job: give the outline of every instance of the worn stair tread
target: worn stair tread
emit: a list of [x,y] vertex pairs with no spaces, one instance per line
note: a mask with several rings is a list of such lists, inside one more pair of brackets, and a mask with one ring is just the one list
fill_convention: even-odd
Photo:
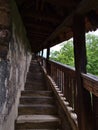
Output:
[[21,129],[18,128],[17,130],[61,130],[57,128],[51,129],[39,129],[41,128],[37,129],[29,129],[25,128]]
[[38,95],[40,96],[22,96],[19,98],[30,99],[53,99],[53,97],[49,96],[42,96]]
[[41,108],[42,107],[46,107],[55,108],[55,106],[50,104],[26,104],[28,105],[24,104],[19,104],[19,107],[37,107]]
[[16,130],[23,130],[21,129],[26,130],[34,130],[32,129],[36,130],[40,129],[44,130],[45,128],[46,130],[50,129],[55,130],[59,128],[61,123],[59,118],[57,116],[51,115],[53,116],[49,115],[33,115],[35,116],[31,115],[29,116],[28,114],[27,116],[25,115],[21,116],[18,116],[17,120],[16,121],[16,128],[15,126]]
[[50,115],[48,114],[52,115],[56,115],[57,114],[56,107],[54,105],[46,104],[30,104],[26,105],[28,104],[23,105],[25,104],[20,104],[18,108],[18,115],[36,115],[34,114],[39,115],[37,114],[41,115],[45,114],[43,115]]
[[27,81],[25,85],[25,88],[30,87],[43,87],[44,88],[45,87],[45,83],[43,82],[44,81],[40,82],[36,80],[34,81]]
[[44,90],[47,88],[43,85],[39,84],[33,84],[31,85],[27,85],[25,86],[25,90],[36,90],[34,91],[41,90],[39,91]]
[[54,104],[54,100],[53,97],[47,96],[21,96],[20,100],[20,104]]
[[[39,85],[43,85],[45,83],[43,81],[33,80],[33,79],[29,81],[29,80],[26,81],[26,85],[34,85],[32,84]],[[37,82],[36,83],[36,81],[37,81]]]
[[16,123],[21,123],[30,122],[34,122],[38,123],[43,122],[60,122],[60,120],[57,116],[51,115],[22,115],[18,117]]
[[19,129],[18,127],[18,130],[61,130],[57,128],[58,129],[27,129],[23,128],[25,129]]
[[23,90],[25,91],[21,91],[21,95],[27,95],[25,94],[30,95],[28,94],[32,95],[36,95],[39,96],[37,95],[46,96],[52,95],[52,91],[42,91],[44,90],[39,91],[27,90]]

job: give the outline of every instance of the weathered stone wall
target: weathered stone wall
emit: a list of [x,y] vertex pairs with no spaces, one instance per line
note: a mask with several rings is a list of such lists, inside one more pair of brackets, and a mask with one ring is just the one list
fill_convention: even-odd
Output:
[[26,33],[22,23],[21,18],[18,12],[17,7],[14,1],[15,0],[11,0],[11,2],[8,0],[0,0],[0,130],[14,130],[14,121],[17,115],[17,106],[19,101],[20,91],[25,88],[24,87],[25,82],[26,78],[27,70],[28,72],[29,64],[31,59],[31,55],[30,50],[29,43],[26,37]]

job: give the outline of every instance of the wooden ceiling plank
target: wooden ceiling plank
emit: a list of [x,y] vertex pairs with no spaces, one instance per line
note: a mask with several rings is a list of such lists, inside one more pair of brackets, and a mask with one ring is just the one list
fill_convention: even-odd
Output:
[[45,2],[47,2],[53,5],[58,6],[64,7],[75,6],[77,5],[77,2],[73,0],[45,0]]
[[55,22],[57,24],[61,22],[61,20],[54,15],[50,16],[44,14],[38,13],[30,13],[28,14],[29,13],[22,15],[23,19],[30,19],[28,18],[37,20],[41,21],[45,21],[53,23]]
[[55,29],[53,28],[52,28],[41,26],[36,26],[28,24],[29,25],[25,25],[25,26],[28,30],[30,27],[30,31],[31,29],[33,33],[33,31],[42,32],[51,32]]

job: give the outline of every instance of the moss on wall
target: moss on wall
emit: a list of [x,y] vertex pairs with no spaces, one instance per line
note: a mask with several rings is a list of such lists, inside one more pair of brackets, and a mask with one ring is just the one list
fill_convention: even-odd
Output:
[[11,16],[12,26],[14,27],[14,31],[16,34],[16,35],[21,42],[22,43],[24,44],[26,51],[31,51],[31,47],[27,37],[26,31],[24,26],[20,15],[16,4],[15,1],[16,0],[11,0]]

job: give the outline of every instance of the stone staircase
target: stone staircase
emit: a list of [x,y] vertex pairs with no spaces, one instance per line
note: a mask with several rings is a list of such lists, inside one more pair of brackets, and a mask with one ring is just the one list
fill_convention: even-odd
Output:
[[18,109],[18,116],[15,123],[15,130],[60,130],[60,120],[57,113],[57,109],[55,103],[52,92],[47,90],[44,80],[43,73],[40,66],[36,60],[33,60],[31,63],[28,74],[27,73],[27,78],[25,86],[25,90],[21,92],[20,103]]

